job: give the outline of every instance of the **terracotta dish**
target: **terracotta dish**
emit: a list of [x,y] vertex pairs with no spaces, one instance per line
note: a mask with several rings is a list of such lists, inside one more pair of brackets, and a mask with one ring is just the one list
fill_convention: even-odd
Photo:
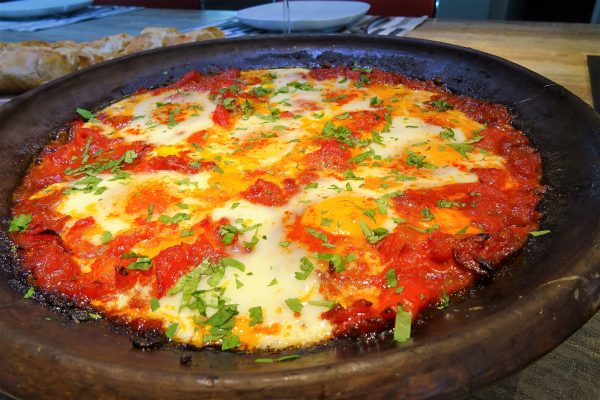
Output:
[[[593,315],[600,305],[600,176],[600,118],[589,106],[561,86],[508,61],[472,50],[424,40],[334,35],[299,35],[295,36],[267,36],[189,44],[153,50],[107,62],[61,78],[25,94],[0,108],[0,212],[3,230],[0,234],[0,391],[21,398],[142,398],[189,398],[193,395],[205,398],[448,398],[464,395],[520,369],[557,346]],[[539,208],[545,214],[540,225],[551,233],[540,238],[532,237],[526,247],[489,283],[472,291],[443,311],[425,314],[413,331],[413,341],[397,345],[388,334],[361,340],[337,340],[325,346],[281,354],[300,354],[299,358],[287,362],[255,363],[256,358],[274,355],[224,352],[165,346],[152,350],[135,349],[127,331],[97,320],[57,299],[22,299],[27,288],[12,256],[6,235],[12,193],[36,154],[50,138],[49,134],[76,117],[75,108],[97,109],[139,89],[172,81],[193,68],[206,73],[233,67],[241,69],[329,65],[351,65],[356,64],[397,72],[419,79],[439,79],[454,92],[507,105],[516,116],[513,124],[524,131],[542,156],[545,193]],[[152,337],[133,339],[135,345],[152,345]]]

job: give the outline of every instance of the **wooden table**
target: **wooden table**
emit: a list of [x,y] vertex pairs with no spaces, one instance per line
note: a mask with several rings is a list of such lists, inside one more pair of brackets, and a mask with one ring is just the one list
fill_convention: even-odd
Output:
[[[490,21],[454,21],[433,19],[428,21],[406,36],[442,41],[472,48],[500,56],[533,70],[564,86],[590,104],[592,100],[586,61],[586,54],[600,54],[600,25]],[[597,315],[568,340],[552,352],[525,369],[490,387],[473,394],[470,400],[507,399],[561,399],[596,400],[600,390],[600,314]],[[166,26],[187,29],[226,20],[234,14],[230,11],[156,10],[145,9],[138,11],[37,32],[0,32],[0,41],[43,40],[92,40],[104,36],[122,32],[136,35],[146,26]]]
[[555,23],[542,23],[515,21],[457,21],[432,19],[426,22],[406,36],[446,42],[476,49],[502,57],[528,68],[564,86],[588,103],[592,104],[591,91],[586,59],[587,54],[600,55],[600,25]]

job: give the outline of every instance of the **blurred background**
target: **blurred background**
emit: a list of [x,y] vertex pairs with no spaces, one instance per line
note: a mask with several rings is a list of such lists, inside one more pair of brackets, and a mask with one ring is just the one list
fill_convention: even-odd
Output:
[[[566,2],[557,2],[545,0],[360,0],[372,4],[368,14],[386,16],[398,15],[409,16],[416,16],[427,15],[431,17],[457,19],[518,20],[593,23],[600,23],[600,0],[578,0]],[[133,5],[154,8],[179,8],[236,10],[271,2],[271,0],[95,0],[93,4],[112,5]]]

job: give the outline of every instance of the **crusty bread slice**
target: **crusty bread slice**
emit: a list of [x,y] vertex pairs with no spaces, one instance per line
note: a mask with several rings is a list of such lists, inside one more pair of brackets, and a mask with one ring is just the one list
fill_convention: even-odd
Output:
[[172,45],[224,37],[224,33],[217,28],[213,27],[182,33],[173,28],[145,28],[136,38],[126,34],[111,35],[94,41],[78,43],[71,41],[64,41],[51,43],[40,41],[29,41],[17,43],[0,43],[0,93],[10,94],[23,92],[64,75],[94,64],[139,51]]
[[21,45],[9,44],[0,47],[0,93],[20,93],[35,87],[43,83],[75,71],[78,67],[78,47],[67,44],[55,48],[43,42],[29,42]]
[[79,55],[79,68],[81,68],[118,57],[124,54],[124,50],[134,38],[127,34],[122,33],[122,34],[113,35],[94,41],[81,43],[81,49]]

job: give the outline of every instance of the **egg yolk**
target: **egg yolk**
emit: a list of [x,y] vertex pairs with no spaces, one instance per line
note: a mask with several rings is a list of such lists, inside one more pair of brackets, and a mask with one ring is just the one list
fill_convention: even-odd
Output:
[[383,226],[387,219],[387,215],[379,214],[376,203],[371,199],[354,196],[339,196],[324,200],[308,207],[305,211],[302,217],[302,224],[308,226],[313,226],[332,234],[350,237],[362,237],[363,234],[360,222],[361,220],[371,229]]

